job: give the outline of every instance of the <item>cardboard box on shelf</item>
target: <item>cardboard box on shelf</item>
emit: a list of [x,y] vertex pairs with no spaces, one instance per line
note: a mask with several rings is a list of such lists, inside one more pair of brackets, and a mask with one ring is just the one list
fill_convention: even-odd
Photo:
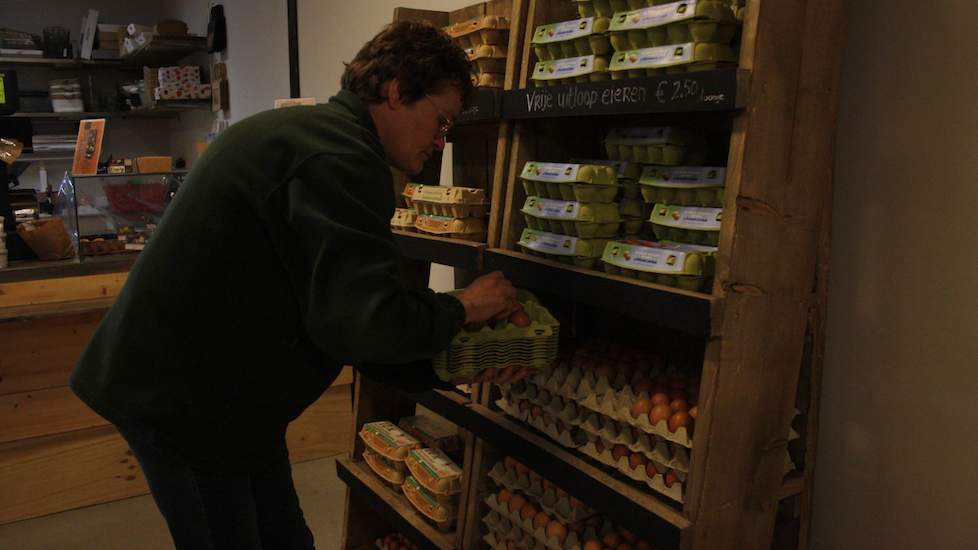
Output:
[[141,157],[135,157],[137,173],[152,173],[167,172],[172,170],[172,157],[168,156],[145,156]]

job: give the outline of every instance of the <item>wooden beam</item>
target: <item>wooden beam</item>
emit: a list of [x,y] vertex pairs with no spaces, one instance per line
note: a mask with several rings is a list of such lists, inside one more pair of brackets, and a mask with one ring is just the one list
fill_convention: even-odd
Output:
[[72,393],[68,387],[55,388],[0,396],[0,444],[42,436],[58,434],[100,426],[104,426],[109,423],[93,411]]

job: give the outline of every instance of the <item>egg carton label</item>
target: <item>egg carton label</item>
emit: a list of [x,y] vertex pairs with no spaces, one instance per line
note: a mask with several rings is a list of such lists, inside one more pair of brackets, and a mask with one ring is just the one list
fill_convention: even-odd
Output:
[[710,231],[720,231],[722,218],[722,208],[688,207],[660,205],[655,205],[651,219],[653,223],[669,227]]
[[607,139],[609,143],[620,145],[664,145],[676,142],[676,132],[670,127],[638,127],[636,128],[626,128],[614,129],[609,132]]
[[644,29],[655,27],[694,18],[696,13],[697,0],[690,0],[682,2],[678,2],[650,7],[616,14],[610,26],[610,31],[622,31]]
[[577,247],[578,238],[545,232],[536,231],[531,229],[525,229],[518,244],[527,248],[543,253],[564,256],[575,256]]
[[524,208],[524,212],[533,216],[546,219],[571,220],[577,220],[580,213],[580,203],[572,201],[566,201],[550,199],[544,199],[537,197],[529,197]]
[[613,71],[660,68],[691,63],[694,59],[694,43],[663,46],[619,52],[613,56],[610,68]]
[[674,242],[665,240],[663,241],[658,241],[657,245],[661,247],[674,247],[673,249],[689,252],[697,252],[707,254],[716,254],[719,250],[717,246],[700,245]]
[[594,18],[590,17],[584,19],[568,21],[538,27],[534,35],[532,43],[537,44],[544,44],[564,41],[589,36],[592,32]]
[[435,496],[430,493],[423,487],[413,477],[409,476],[405,480],[404,484],[412,490],[426,502],[430,509],[435,510],[441,507]]
[[683,274],[687,253],[674,250],[663,249],[630,245],[619,242],[608,243],[603,259],[606,262],[619,267],[647,272],[678,274]]
[[521,178],[533,181],[545,181],[563,183],[573,183],[578,181],[578,175],[581,165],[575,164],[541,163],[539,162],[528,162],[525,166]]
[[401,430],[391,423],[384,421],[364,425],[363,429],[368,432],[374,434],[390,448],[395,449],[419,443],[418,441]]
[[440,451],[435,449],[422,449],[413,451],[410,453],[426,471],[436,479],[456,479],[462,475],[462,470]]
[[719,167],[672,167],[646,166],[640,180],[641,184],[655,187],[670,188],[685,188],[689,189],[700,188],[723,187],[725,183],[725,168]]
[[569,58],[552,61],[543,61],[537,62],[534,71],[533,79],[538,80],[551,80],[582,76],[590,74],[594,71],[594,55],[588,55],[579,57]]

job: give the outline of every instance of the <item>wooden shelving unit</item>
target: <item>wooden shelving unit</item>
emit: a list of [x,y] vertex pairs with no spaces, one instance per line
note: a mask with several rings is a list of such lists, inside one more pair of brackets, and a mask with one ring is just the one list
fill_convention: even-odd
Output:
[[[519,17],[520,45],[510,49],[510,65],[519,69],[501,99],[502,118],[498,152],[493,159],[492,225],[487,246],[463,253],[447,251],[458,245],[396,235],[408,258],[504,272],[515,284],[613,315],[659,326],[704,343],[698,410],[683,504],[639,486],[495,408],[489,387],[475,388],[471,398],[440,389],[412,388],[360,376],[357,399],[370,413],[356,409],[356,422],[394,418],[418,403],[460,426],[471,438],[464,469],[469,481],[465,515],[456,539],[457,548],[482,548],[479,484],[487,469],[487,453],[505,453],[540,473],[575,497],[613,516],[617,523],[654,539],[657,548],[770,550],[781,501],[789,502],[799,533],[793,546],[806,549],[810,515],[825,312],[830,238],[832,168],[838,70],[845,19],[842,2],[785,2],[746,0],[738,69],[540,88],[528,84],[534,59],[529,42],[537,25],[578,18],[572,3],[565,0],[527,0]],[[709,292],[691,292],[579,268],[525,254],[515,245],[524,224],[518,212],[524,198],[518,175],[527,160],[565,162],[572,158],[601,158],[600,139],[609,126],[689,125],[705,132],[728,172],[715,280]],[[629,93],[645,99],[626,104],[582,103],[534,111],[532,94],[566,94],[572,91],[610,97]],[[799,468],[785,476],[785,454],[790,445]],[[355,513],[347,518],[348,535],[359,525]],[[801,440],[789,441],[790,425],[801,433]],[[348,536],[344,549],[363,541]]]

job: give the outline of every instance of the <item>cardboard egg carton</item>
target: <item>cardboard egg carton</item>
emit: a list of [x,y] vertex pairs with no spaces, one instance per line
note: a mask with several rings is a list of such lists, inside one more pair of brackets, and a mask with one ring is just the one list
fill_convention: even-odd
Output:
[[487,88],[502,88],[505,84],[505,75],[500,73],[482,73],[477,75],[473,75],[472,80],[473,86]]
[[553,86],[561,84],[593,82],[611,80],[611,75],[609,71],[610,63],[609,56],[592,55],[552,60],[536,61],[531,77],[534,86]]
[[541,477],[535,473],[521,474],[514,468],[507,468],[502,461],[496,463],[487,475],[492,480],[498,485],[513,491],[518,491],[528,496],[549,515],[566,523],[572,523],[586,519],[595,515],[597,511],[585,506],[574,506],[571,499],[567,494],[552,487],[545,488]]
[[534,528],[532,518],[523,519],[518,512],[511,512],[506,504],[499,503],[496,494],[489,494],[484,501],[491,511],[483,517],[483,521],[491,532],[506,541],[512,541],[522,548],[545,548],[549,550],[581,550],[583,541],[592,538],[599,538],[614,528],[609,522],[605,521],[598,527],[588,526],[582,534],[582,538],[575,532],[568,528],[566,539],[562,542],[554,537],[547,537],[546,532],[543,528]]
[[[645,468],[631,469],[628,456],[623,456],[615,460],[610,447],[606,447],[603,452],[599,452],[593,439],[589,439],[587,443],[580,449],[586,455],[606,465],[614,468],[620,473],[633,480],[644,484],[655,491],[665,495],[679,502],[684,502],[684,489],[688,473],[674,470],[678,480],[670,487],[665,484],[665,475],[661,472],[650,479],[646,474]],[[656,465],[657,471],[660,466]]]
[[416,209],[402,208],[396,208],[394,215],[391,219],[390,224],[392,229],[407,231],[416,232],[415,223],[418,213]]
[[413,205],[419,214],[426,215],[460,218],[480,218],[485,216],[488,207],[484,189],[459,187],[420,185],[413,190],[412,199]]
[[504,44],[508,38],[510,23],[508,17],[488,15],[453,24],[444,28],[445,32],[459,45],[464,49],[475,48],[484,45],[495,45]]
[[482,74],[486,73],[499,74],[504,74],[506,69],[507,49],[505,46],[497,45],[483,45],[476,48],[472,48],[465,50],[470,61],[475,65],[477,73]]
[[[457,218],[446,216],[419,214],[414,225],[421,232],[439,236],[474,241],[485,241],[486,233],[485,221],[481,218]],[[421,204],[415,201],[415,205]]]

